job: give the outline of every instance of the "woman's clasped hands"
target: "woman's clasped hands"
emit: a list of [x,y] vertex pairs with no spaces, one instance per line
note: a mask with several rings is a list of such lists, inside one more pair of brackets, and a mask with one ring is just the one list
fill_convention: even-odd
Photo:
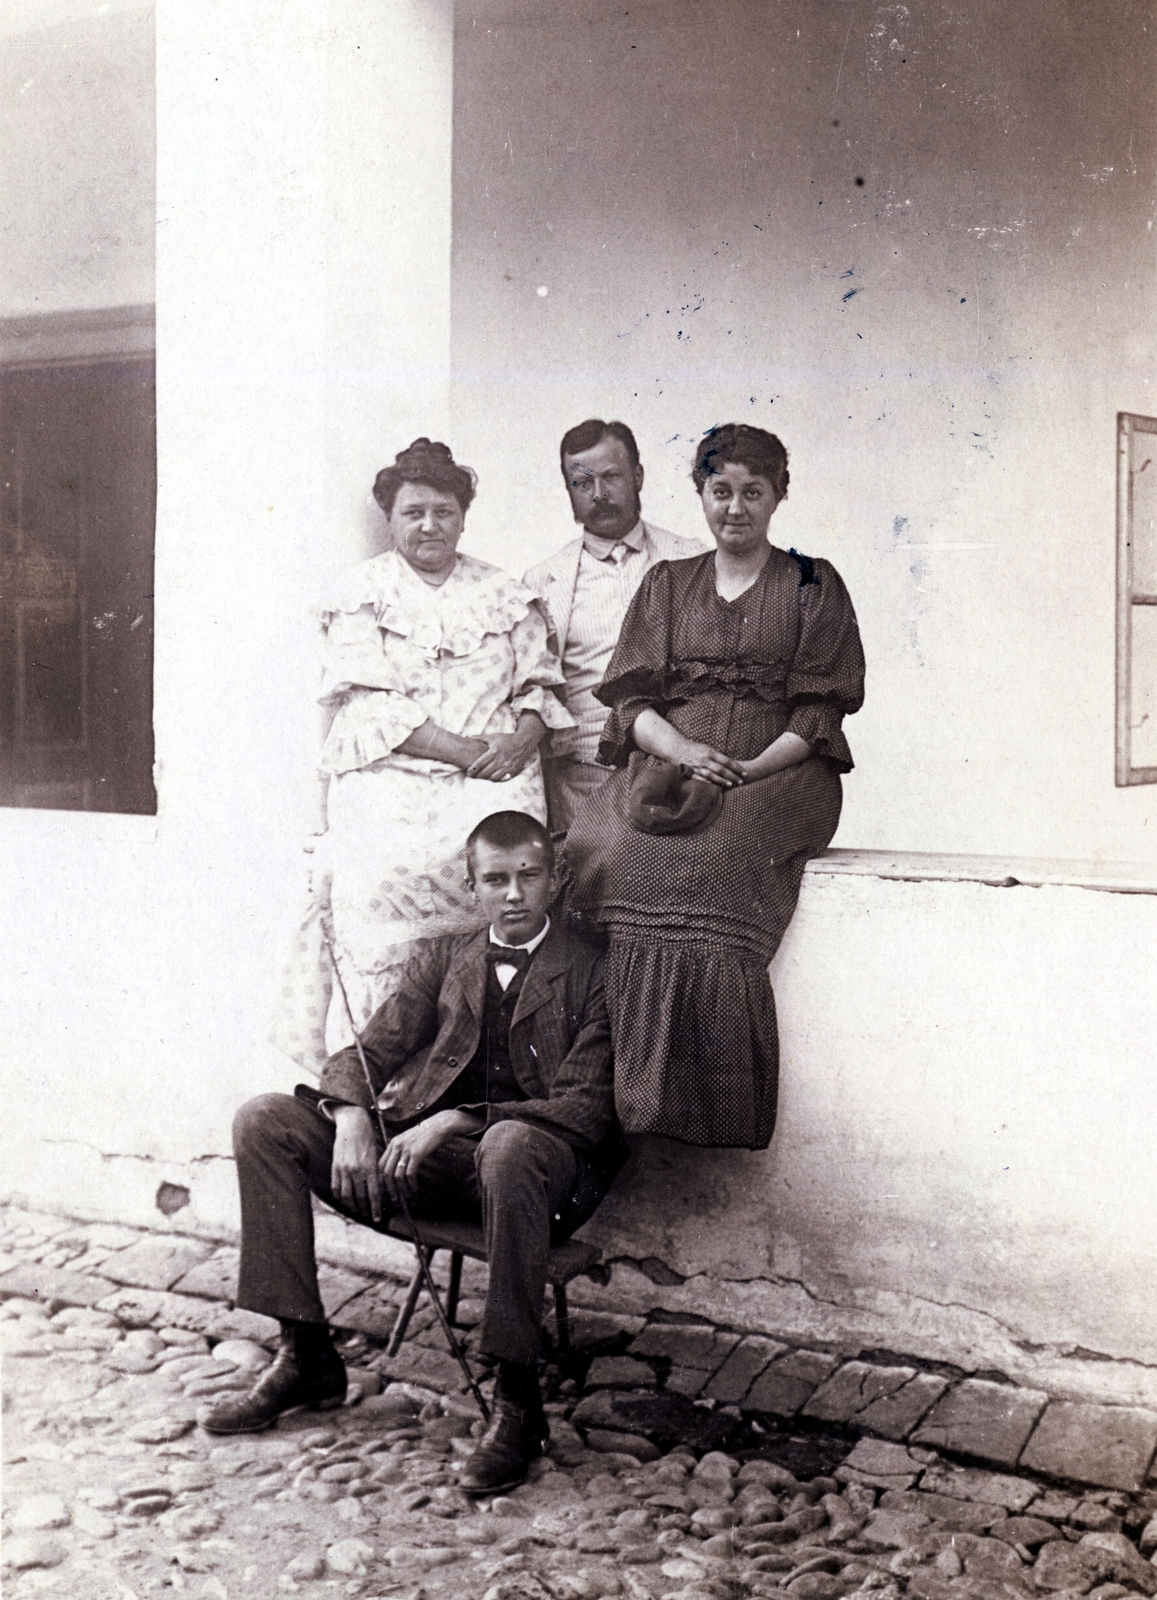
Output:
[[747,781],[746,763],[736,760],[706,743],[686,740],[678,757],[680,765],[688,768],[694,777],[711,783],[723,789],[729,789]]
[[484,741],[485,749],[465,770],[468,777],[496,782],[503,782],[521,773],[534,755],[539,740],[517,731],[511,734],[489,735]]
[[690,770],[694,776],[724,789],[752,783],[793,766],[808,758],[812,753],[811,745],[793,732],[785,731],[756,757],[748,760],[737,760],[707,744],[682,739],[678,751],[669,756]]
[[480,744],[483,748],[464,769],[467,777],[495,782],[504,782],[520,774],[533,758],[546,731],[542,720],[535,712],[524,712],[520,715],[517,728],[510,734],[487,734],[484,739],[471,740],[472,744]]

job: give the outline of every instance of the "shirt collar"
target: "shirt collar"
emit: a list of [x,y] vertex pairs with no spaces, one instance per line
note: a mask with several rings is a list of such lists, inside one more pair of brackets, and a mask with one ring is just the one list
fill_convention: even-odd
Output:
[[551,924],[548,914],[544,927],[533,939],[518,945],[512,945],[498,936],[492,924],[489,931],[490,942],[495,945],[513,949],[524,949],[531,953],[537,950],[549,932]]
[[585,530],[582,536],[583,548],[597,560],[608,560],[616,545],[621,543],[636,552],[643,549],[646,535],[643,522],[641,518],[630,531],[620,540],[607,539]]

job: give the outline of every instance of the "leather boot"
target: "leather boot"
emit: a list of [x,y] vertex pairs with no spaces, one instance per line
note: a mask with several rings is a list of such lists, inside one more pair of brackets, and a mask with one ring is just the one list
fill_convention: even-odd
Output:
[[460,1487],[466,1494],[478,1496],[504,1493],[525,1481],[530,1462],[542,1454],[544,1444],[549,1437],[549,1429],[540,1400],[538,1406],[521,1407],[497,1394],[492,1404],[490,1422],[474,1450],[466,1460],[459,1481]]
[[343,1403],[347,1386],[345,1367],[324,1326],[283,1321],[278,1355],[247,1393],[231,1395],[201,1408],[197,1419],[201,1427],[212,1433],[231,1434],[264,1430],[285,1413],[308,1406],[318,1410],[334,1409]]

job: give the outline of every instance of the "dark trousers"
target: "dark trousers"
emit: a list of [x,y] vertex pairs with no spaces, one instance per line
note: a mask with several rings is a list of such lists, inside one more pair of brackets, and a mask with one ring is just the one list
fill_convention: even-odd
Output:
[[[562,1209],[576,1177],[575,1156],[565,1141],[523,1122],[508,1119],[493,1126],[476,1139],[451,1137],[422,1163],[411,1211],[416,1216],[482,1221],[488,1258],[489,1281],[480,1336],[483,1355],[527,1364],[537,1362],[552,1220]],[[242,1238],[237,1305],[275,1318],[319,1322],[327,1320],[318,1292],[311,1194],[346,1215],[353,1215],[333,1198],[330,1185],[335,1126],[309,1102],[282,1094],[267,1094],[248,1101],[236,1115],[233,1133],[241,1202]]]

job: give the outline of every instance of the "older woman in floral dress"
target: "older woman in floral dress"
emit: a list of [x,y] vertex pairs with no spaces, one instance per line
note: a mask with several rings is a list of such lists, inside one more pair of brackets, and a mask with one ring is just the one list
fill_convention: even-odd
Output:
[[321,701],[335,713],[318,762],[328,779],[328,832],[320,842],[314,876],[315,906],[299,944],[297,972],[288,976],[277,1042],[300,1060],[315,1062],[351,1041],[343,1006],[331,990],[328,958],[317,935],[319,921],[331,930],[356,1023],[365,1022],[386,995],[403,946],[417,937],[436,936],[474,926],[479,918],[466,880],[463,842],[476,824],[495,810],[519,810],[546,821],[539,747],[547,729],[574,725],[553,690],[564,682],[533,593],[502,570],[457,550],[474,489],[473,473],[454,462],[449,447],[420,437],[378,474],[373,492],[387,519],[393,548],[360,564],[340,578],[320,608],[324,671]]

